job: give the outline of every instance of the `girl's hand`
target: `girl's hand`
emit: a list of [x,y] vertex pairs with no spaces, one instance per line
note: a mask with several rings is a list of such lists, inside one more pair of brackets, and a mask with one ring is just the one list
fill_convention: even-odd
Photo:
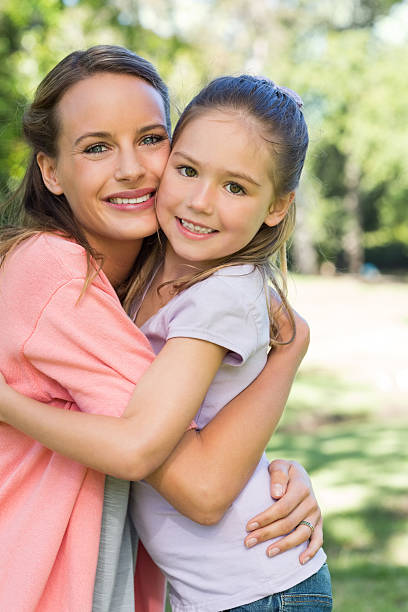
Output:
[[[309,539],[309,545],[298,558],[303,565],[314,556],[323,543],[323,529],[321,512],[314,494],[311,481],[305,469],[296,461],[274,460],[269,467],[271,479],[271,496],[279,500],[265,511],[249,520],[247,526],[247,531],[250,532],[245,539],[245,545],[249,547],[276,537],[286,536],[272,544],[266,549],[266,554],[271,557],[300,544]],[[314,525],[314,532],[306,525],[299,525],[304,520]]]

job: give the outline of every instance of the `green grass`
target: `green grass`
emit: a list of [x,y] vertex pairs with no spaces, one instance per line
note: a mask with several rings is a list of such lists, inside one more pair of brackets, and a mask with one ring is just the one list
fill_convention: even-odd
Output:
[[325,548],[333,581],[335,612],[408,612],[408,451],[407,370],[408,320],[406,313],[407,283],[401,280],[382,277],[377,283],[364,283],[353,277],[326,278],[297,276],[291,282],[292,303],[309,321],[312,334],[311,346],[295,384],[280,427],[268,446],[268,457],[282,457],[299,460],[309,471],[324,515]]
[[382,404],[382,398],[369,387],[348,383],[330,373],[307,370],[299,377],[279,430],[271,441],[267,451],[270,457],[296,458],[309,470],[325,515],[325,547],[332,576],[336,612],[378,612],[408,610],[408,443],[408,417],[403,418]]

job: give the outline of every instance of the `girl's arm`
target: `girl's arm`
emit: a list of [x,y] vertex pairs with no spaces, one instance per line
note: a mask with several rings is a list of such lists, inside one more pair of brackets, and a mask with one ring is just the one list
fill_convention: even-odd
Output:
[[290,344],[273,349],[266,366],[254,382],[222,409],[210,423],[200,431],[193,430],[185,434],[167,461],[147,479],[174,507],[197,522],[211,524],[218,522],[249,479],[281,417],[295,374],[308,346],[309,332],[307,324],[297,316],[297,332],[295,340]]
[[54,406],[42,403],[22,395],[7,386],[2,386],[0,400],[0,420],[34,438],[50,449],[99,471],[128,480],[140,480],[155,469],[167,458],[194,417],[226,352],[222,347],[202,340],[183,338],[173,338],[166,343],[159,355],[140,379],[135,388],[127,408],[122,418],[58,409]]
[[[143,478],[163,463],[196,413],[223,358],[225,350],[217,345],[201,340],[182,338],[173,338],[167,342],[160,354],[140,380],[122,419],[59,409],[22,396],[10,388],[4,388],[0,400],[0,418],[53,450],[100,471],[122,478],[136,480]],[[308,326],[299,320],[297,338],[291,344],[275,349],[267,367],[254,383],[225,408],[200,434],[193,432],[186,434],[166,466],[153,477],[157,485],[163,481],[163,495],[172,496],[171,491],[192,490],[188,485],[191,476],[195,484],[189,509],[189,498],[182,493],[179,497],[187,500],[183,511],[190,515],[197,500],[202,508],[202,494],[212,497],[204,513],[216,515],[228,506],[247,481],[282,413],[294,375],[307,347],[308,337]],[[215,480],[207,477],[209,469]],[[200,472],[202,464],[207,467]]]
[[[141,466],[140,453],[162,442],[162,452],[171,435],[177,440],[179,433],[173,429],[164,436],[162,422],[153,420],[149,406],[166,406],[165,415],[173,407],[185,427],[196,412],[197,404],[190,411],[181,408],[201,401],[224,355],[224,351],[215,345],[195,340],[186,344],[182,360],[178,344],[186,339],[173,339],[161,353],[162,367],[158,358],[139,383],[123,419],[63,411],[22,396],[6,386],[0,387],[0,417],[53,449],[107,473],[135,480],[144,468],[148,470],[149,460]],[[245,484],[257,463],[263,448],[280,417],[295,373],[308,346],[308,327],[299,317],[297,323],[297,338],[292,344],[274,350],[266,367],[254,383],[233,400],[200,434],[188,432],[167,463],[152,478],[152,483],[186,515],[200,522],[215,522],[223,513]],[[292,496],[289,506],[283,499],[281,515],[293,523],[305,496],[305,487]],[[145,391],[152,390],[149,399],[143,405],[141,428],[135,406]],[[202,363],[201,358],[206,358],[207,368],[189,369],[187,364]],[[287,542],[287,548],[307,539],[307,535],[297,533],[298,542]],[[270,537],[266,528],[258,536],[260,542]],[[287,533],[286,522],[281,522],[281,529],[276,535]],[[183,403],[179,403],[175,388],[182,390]],[[151,454],[150,460],[153,465],[158,455]],[[303,513],[299,521],[311,517]],[[309,487],[308,497],[314,499]],[[269,522],[266,515],[262,526]],[[225,452],[225,448],[232,449],[233,453]],[[200,463],[205,469],[197,471]],[[163,399],[162,389],[167,389]],[[315,541],[320,542],[316,532]]]

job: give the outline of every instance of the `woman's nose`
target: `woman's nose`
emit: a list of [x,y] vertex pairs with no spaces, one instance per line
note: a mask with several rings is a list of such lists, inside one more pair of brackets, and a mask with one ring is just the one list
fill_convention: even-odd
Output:
[[117,164],[114,175],[115,180],[120,181],[130,181],[136,179],[145,174],[145,168],[136,152],[133,150],[125,150],[119,153],[117,160]]

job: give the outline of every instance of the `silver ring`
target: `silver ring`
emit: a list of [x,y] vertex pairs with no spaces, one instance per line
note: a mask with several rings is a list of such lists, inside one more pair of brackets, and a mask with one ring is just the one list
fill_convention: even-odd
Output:
[[313,534],[315,527],[314,528],[313,524],[306,520],[302,520],[299,524],[298,526],[303,525],[305,525],[310,528],[311,532],[311,536]]

